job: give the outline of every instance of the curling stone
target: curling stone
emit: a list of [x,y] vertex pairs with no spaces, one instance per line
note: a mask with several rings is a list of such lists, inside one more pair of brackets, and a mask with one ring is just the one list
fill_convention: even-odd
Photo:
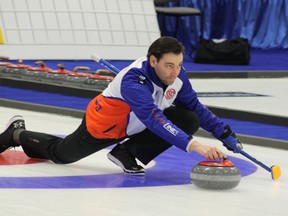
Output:
[[222,160],[224,161],[204,161],[200,162],[195,166],[192,169],[190,174],[190,178],[193,184],[198,187],[206,189],[221,190],[231,189],[236,187],[240,182],[241,178],[240,170],[236,167],[234,165],[230,160],[226,159]]

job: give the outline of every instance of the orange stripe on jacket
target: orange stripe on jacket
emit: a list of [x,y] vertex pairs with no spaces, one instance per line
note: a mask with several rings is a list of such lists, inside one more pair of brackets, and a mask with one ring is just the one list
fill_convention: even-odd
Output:
[[101,94],[100,94],[92,100],[89,104],[86,111],[86,123],[87,129],[92,136],[98,139],[115,139],[122,138],[126,136],[126,128],[128,121],[128,116],[130,112],[130,108],[126,103],[121,100],[113,98],[106,98]]

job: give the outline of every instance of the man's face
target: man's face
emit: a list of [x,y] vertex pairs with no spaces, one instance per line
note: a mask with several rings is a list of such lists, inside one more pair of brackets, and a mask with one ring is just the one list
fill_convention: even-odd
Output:
[[167,85],[171,85],[179,74],[180,72],[183,61],[183,55],[182,53],[175,55],[177,54],[171,53],[165,53],[158,63],[155,56],[150,56],[150,63],[151,65],[154,69],[156,74],[163,84]]

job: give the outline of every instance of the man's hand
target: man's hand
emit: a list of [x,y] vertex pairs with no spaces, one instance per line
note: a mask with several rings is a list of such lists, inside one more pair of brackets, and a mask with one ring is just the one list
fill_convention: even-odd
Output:
[[228,125],[224,127],[225,131],[224,132],[221,136],[220,139],[221,137],[224,146],[229,150],[234,152],[235,153],[239,153],[243,148],[243,147],[240,141],[235,134],[231,129],[229,125]]
[[226,156],[221,150],[214,146],[209,146],[202,144],[195,140],[191,140],[189,144],[188,143],[187,152],[194,151],[205,157],[207,159],[211,160],[215,160],[221,158],[226,158]]

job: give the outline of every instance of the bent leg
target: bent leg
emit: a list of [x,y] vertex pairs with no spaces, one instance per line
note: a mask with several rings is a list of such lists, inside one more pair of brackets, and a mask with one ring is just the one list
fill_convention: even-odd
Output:
[[[134,135],[130,137],[131,138],[122,144],[138,159],[144,164],[147,164],[156,157],[163,152],[172,146],[172,145],[156,135],[149,130],[147,129],[142,132]],[[194,134],[199,128],[199,120],[197,115],[191,111],[183,108],[173,106],[168,108],[164,112],[165,116],[171,121],[178,127],[182,129],[185,132],[190,135]]]

